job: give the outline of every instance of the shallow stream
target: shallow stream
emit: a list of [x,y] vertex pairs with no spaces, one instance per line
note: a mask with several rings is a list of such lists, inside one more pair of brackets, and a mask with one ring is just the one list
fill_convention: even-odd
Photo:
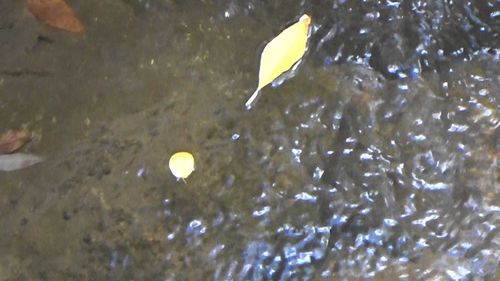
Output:
[[[0,280],[500,280],[500,6],[497,0],[377,1],[333,0],[289,1],[195,0],[109,0],[67,1],[87,28],[83,36],[49,28],[28,13],[23,1],[5,0],[0,3],[0,131],[27,126],[36,136],[22,151],[46,157],[43,163],[20,171],[0,173]],[[291,78],[264,89],[254,109],[248,111],[242,106],[256,87],[259,56],[264,44],[305,12],[313,18],[308,52]],[[175,180],[166,167],[171,154],[180,150],[190,151],[196,159],[196,170],[185,182]]]

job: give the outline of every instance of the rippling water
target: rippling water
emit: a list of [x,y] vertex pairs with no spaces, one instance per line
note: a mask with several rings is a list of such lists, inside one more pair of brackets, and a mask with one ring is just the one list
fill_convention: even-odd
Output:
[[[311,280],[498,280],[500,273],[500,139],[500,3],[493,0],[461,1],[442,0],[378,1],[333,0],[291,1],[228,0],[224,1],[176,1],[129,0],[102,2],[106,8],[114,7],[130,21],[120,33],[100,22],[108,20],[105,11],[90,24],[86,45],[73,45],[56,37],[60,41],[94,59],[108,62],[110,66],[74,63],[82,73],[72,74],[85,91],[95,93],[88,108],[101,108],[98,101],[124,102],[140,93],[160,104],[152,110],[126,117],[87,136],[82,146],[50,163],[56,171],[68,171],[69,176],[55,183],[36,177],[23,181],[12,176],[8,182],[6,218],[16,228],[1,230],[14,240],[0,244],[15,261],[10,262],[12,277],[28,268],[41,280]],[[309,13],[313,19],[308,53],[291,78],[264,89],[254,109],[245,112],[242,105],[253,89],[259,52],[264,42],[303,13]],[[198,168],[184,185],[166,177],[163,158],[177,147],[193,149]],[[33,182],[46,185],[44,196],[22,191]],[[68,104],[86,103],[87,94]],[[82,4],[81,14],[92,9]],[[29,206],[22,213],[17,205]],[[63,224],[58,209],[64,209]],[[58,266],[56,273],[46,269]]]
[[[307,62],[299,69],[294,81],[282,86],[291,97],[269,97],[240,120],[232,136],[235,156],[226,171],[228,175],[218,196],[222,203],[220,211],[212,216],[200,215],[183,219],[172,240],[190,245],[216,280],[266,280],[357,279],[388,275],[390,279],[461,280],[494,279],[499,269],[500,243],[498,233],[500,215],[498,146],[500,101],[500,73],[498,41],[500,6],[494,1],[313,1],[301,6],[301,10],[310,12],[315,20]],[[225,19],[250,14],[270,22],[259,9],[264,5],[270,10],[280,10],[287,4],[265,4],[255,1],[232,1],[224,12]]]

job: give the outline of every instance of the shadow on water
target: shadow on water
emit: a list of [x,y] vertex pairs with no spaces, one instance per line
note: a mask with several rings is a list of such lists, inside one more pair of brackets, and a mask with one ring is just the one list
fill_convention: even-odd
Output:
[[[28,169],[0,174],[0,225],[0,276],[5,280],[359,280],[495,280],[499,278],[500,242],[499,148],[500,76],[498,40],[500,8],[495,1],[361,1],[339,0],[291,1],[150,1],[146,0],[68,1],[84,24],[87,32],[80,36],[48,28],[28,14],[21,0],[0,3],[0,131],[24,126],[34,130],[36,138],[23,151],[44,155],[47,161]],[[314,18],[309,50],[293,78],[278,86],[265,88],[255,108],[246,112],[242,106],[255,87],[259,52],[265,42],[306,11]],[[196,170],[185,183],[176,181],[167,169],[168,156],[179,150],[191,151],[196,160]]]

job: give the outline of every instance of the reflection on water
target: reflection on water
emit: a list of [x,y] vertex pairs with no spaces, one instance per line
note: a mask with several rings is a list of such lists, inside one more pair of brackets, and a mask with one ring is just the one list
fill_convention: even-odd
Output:
[[[492,2],[457,3],[414,1],[359,4],[353,1],[324,1],[323,5],[303,7],[312,11],[316,27],[312,37],[310,59],[318,61],[326,69],[302,79],[285,90],[301,97],[278,102],[274,98],[247,115],[250,120],[237,127],[236,133],[241,135],[235,146],[244,164],[234,161],[231,174],[239,175],[246,165],[253,167],[254,181],[240,181],[240,188],[250,188],[244,205],[238,205],[228,214],[217,214],[217,223],[194,233],[190,229],[195,220],[188,223],[184,235],[178,238],[193,242],[204,236],[204,245],[196,243],[200,255],[207,255],[213,264],[215,280],[294,280],[344,278],[350,279],[369,278],[389,269],[395,279],[431,279],[443,277],[458,280],[473,278],[493,278],[498,269],[500,246],[498,238],[498,163],[497,159],[499,96],[494,90],[499,84],[497,13]],[[232,1],[224,14],[227,18],[254,12],[255,6]],[[246,225],[242,234],[236,251],[231,241],[220,240],[220,232]],[[346,63],[362,65],[358,67],[338,66]],[[385,78],[370,70],[368,66],[382,74]],[[230,194],[237,191],[229,189],[223,192]],[[206,217],[207,223],[215,218]]]
[[[261,194],[254,199],[253,216],[247,219],[263,228],[256,230],[254,236],[260,237],[246,248],[246,252],[255,252],[255,242],[266,246],[265,250],[251,260],[242,260],[235,273],[251,277],[266,274],[283,278],[314,276],[355,278],[370,277],[392,266],[397,275],[426,279],[442,275],[457,279],[493,274],[497,268],[499,251],[496,233],[498,223],[498,183],[497,174],[499,166],[496,157],[487,152],[495,149],[499,121],[496,108],[482,110],[489,102],[478,105],[479,91],[465,91],[458,88],[451,98],[431,91],[430,86],[420,81],[389,81],[379,78],[380,88],[359,88],[355,82],[378,77],[358,77],[365,71],[360,67],[353,72],[353,76],[336,80],[334,88],[302,95],[310,97],[289,106],[277,116],[266,115],[266,119],[275,120],[266,133],[254,129],[259,125],[254,123],[247,127],[240,144],[250,162],[260,166],[262,172],[259,176]],[[463,83],[480,89],[497,87],[485,81],[479,83],[461,68],[456,73]],[[427,264],[428,255],[436,254],[431,264]],[[338,78],[341,72],[332,71],[330,76]],[[265,144],[266,150],[256,148],[258,143]],[[258,110],[256,114],[266,114]]]
[[390,1],[357,3],[356,1],[330,1],[332,9],[319,9],[321,29],[318,33],[320,59],[326,64],[347,62],[364,63],[368,62],[370,66],[389,77],[418,77],[420,72],[436,70],[446,72],[450,58],[468,60],[478,53],[492,53],[497,55],[499,41],[498,34],[498,5],[491,1],[411,1]]
[[[80,222],[75,229],[87,233],[73,250],[84,254],[65,253],[77,270],[69,266],[64,270],[90,278],[168,280],[355,280],[375,278],[382,280],[494,280],[499,276],[500,244],[500,190],[499,173],[500,88],[499,27],[500,8],[495,1],[360,1],[338,0],[312,1],[231,1],[123,1],[139,18],[160,17],[152,23],[162,23],[161,14],[175,11],[182,20],[169,30],[178,41],[170,50],[177,67],[159,63],[154,66],[176,82],[182,80],[166,100],[172,103],[116,123],[90,139],[91,149],[76,150],[57,167],[76,166],[77,175],[55,188],[76,197],[79,213],[95,224]],[[242,106],[254,84],[256,71],[253,65],[258,46],[305,11],[312,15],[314,25],[308,55],[293,77],[276,88],[266,88],[256,108],[245,112]],[[161,156],[191,146],[198,166],[185,185],[166,178]],[[165,47],[168,37],[157,37],[157,48]],[[77,174],[90,169],[87,176]]]

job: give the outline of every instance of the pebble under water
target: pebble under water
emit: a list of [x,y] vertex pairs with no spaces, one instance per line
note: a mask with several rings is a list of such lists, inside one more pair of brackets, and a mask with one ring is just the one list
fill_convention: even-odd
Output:
[[[307,61],[293,79],[280,86],[286,94],[271,93],[258,102],[256,109],[242,117],[231,136],[233,158],[225,169],[225,177],[214,185],[222,187],[217,196],[220,210],[211,217],[200,214],[197,218],[177,217],[181,222],[171,236],[174,248],[189,244],[194,254],[186,257],[187,265],[193,259],[202,261],[213,280],[358,280],[376,277],[405,280],[492,280],[498,275],[500,255],[500,192],[498,152],[500,93],[498,34],[499,4],[492,1],[331,1],[314,1],[301,7],[311,11],[315,19],[308,59],[321,70],[311,70]],[[257,13],[263,4],[257,1],[232,1],[224,14],[228,18],[236,15]],[[253,121],[251,115],[259,115],[266,123]],[[167,208],[169,215],[175,216],[175,208]],[[172,280],[179,276],[178,272],[170,274]]]

